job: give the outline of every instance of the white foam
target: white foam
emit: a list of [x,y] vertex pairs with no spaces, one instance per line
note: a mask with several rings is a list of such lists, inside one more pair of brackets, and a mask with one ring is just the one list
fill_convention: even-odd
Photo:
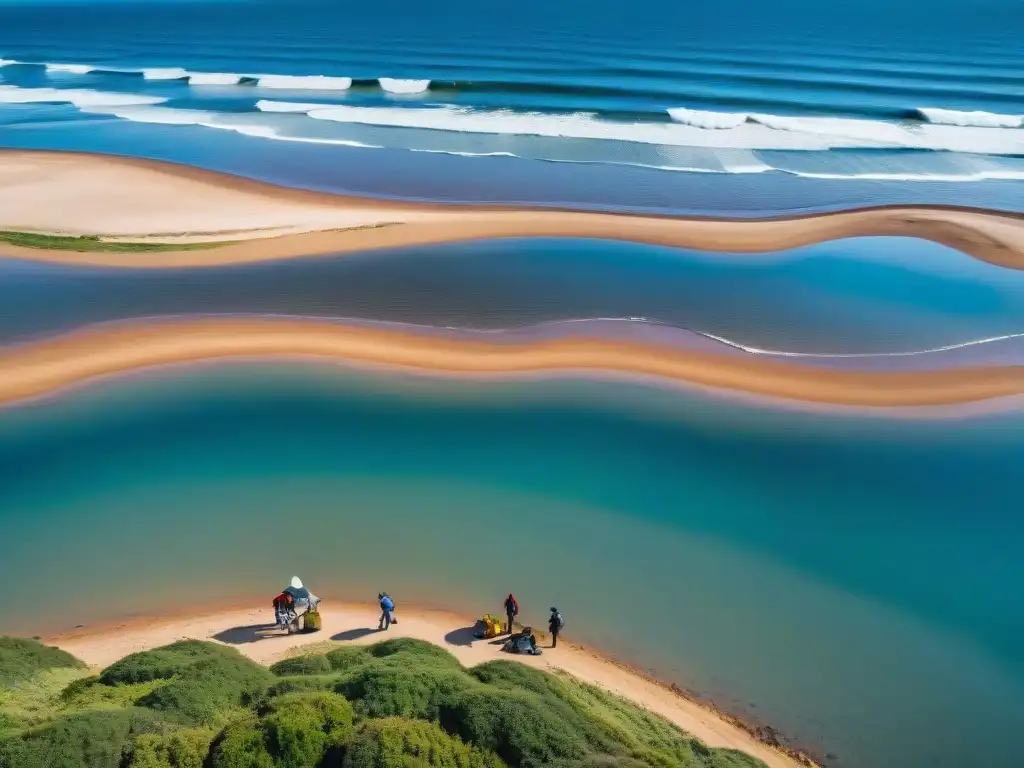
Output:
[[258,100],[255,106],[258,110],[265,112],[288,113],[307,113],[316,109],[322,109],[330,107],[332,105],[321,103],[285,102],[286,101],[264,100]]
[[128,93],[108,92],[86,89],[28,88],[6,85],[0,87],[0,103],[69,103],[81,109],[98,106],[142,105],[157,104],[167,100],[159,97]]
[[320,75],[312,76],[272,75],[257,75],[257,86],[264,88],[302,90],[348,90],[352,84],[352,79],[347,77],[333,77]]
[[470,133],[606,140],[675,146],[732,149],[813,151],[840,148],[944,150],[980,154],[1024,155],[1024,132],[1008,129],[959,128],[950,126],[897,124],[878,121],[840,118],[792,117],[752,114],[749,121],[729,130],[712,130],[676,123],[622,122],[608,120],[591,113],[569,113],[557,114],[475,109],[450,105],[420,108],[390,107],[362,107],[339,105],[307,111],[312,118],[337,122]]
[[55,72],[75,74],[88,74],[96,69],[90,65],[70,64],[51,63],[45,65],[46,72]]
[[746,122],[749,116],[745,113],[728,113],[687,109],[689,108],[669,108],[667,111],[672,120],[676,122],[701,128],[721,130],[735,128]]
[[194,125],[214,127],[218,114],[211,111],[173,108],[154,106],[146,104],[138,105],[118,105],[96,104],[82,109],[82,111],[94,114],[105,114],[114,116],[134,122],[169,125]]
[[916,110],[929,122],[938,124],[969,127],[1016,128],[1024,127],[1024,115],[1009,115],[979,111],[962,111],[934,108],[920,108]]
[[397,94],[415,94],[422,93],[428,90],[431,84],[430,80],[379,78],[379,83],[382,89],[390,93]]
[[141,70],[145,80],[174,80],[185,79],[189,77],[189,73],[185,69],[172,67],[170,68],[150,68]]
[[188,72],[188,80],[190,85],[199,86],[229,86],[238,84],[244,79],[242,75],[227,73],[208,73]]
[[20,64],[21,62],[14,60],[4,59],[0,58],[0,67],[4,67],[7,66]]

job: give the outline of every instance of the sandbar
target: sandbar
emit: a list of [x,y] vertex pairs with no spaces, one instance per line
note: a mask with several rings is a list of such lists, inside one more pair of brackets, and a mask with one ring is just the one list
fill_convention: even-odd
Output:
[[1024,365],[982,365],[923,370],[857,370],[817,367],[798,363],[692,349],[650,342],[565,335],[528,341],[481,340],[337,321],[268,316],[149,319],[88,326],[65,334],[0,349],[0,404],[44,397],[88,381],[162,366],[235,359],[312,359],[445,376],[494,377],[543,373],[621,374],[679,384],[820,404],[877,407],[900,407],[958,405],[1024,394]]
[[269,629],[274,620],[270,608],[243,607],[199,615],[189,615],[156,619],[139,619],[108,626],[89,627],[45,638],[44,642],[61,647],[92,666],[103,667],[129,654],[186,639],[211,640],[228,644],[259,663],[270,664],[306,646],[313,648],[344,632],[348,643],[367,644],[394,636],[412,637],[435,643],[453,653],[467,667],[501,657],[551,671],[560,670],[632,701],[665,718],[712,747],[733,748],[758,757],[772,768],[813,765],[811,759],[797,750],[784,751],[764,742],[774,739],[773,731],[746,725],[704,703],[688,698],[678,688],[661,684],[648,675],[607,658],[570,640],[561,642],[558,648],[533,657],[504,654],[489,641],[461,640],[455,645],[445,637],[453,631],[473,625],[471,621],[444,611],[416,608],[402,609],[399,622],[386,633],[375,632],[379,610],[374,605],[325,602],[322,610],[323,628],[318,633],[290,635]]
[[926,206],[886,206],[758,220],[659,216],[500,206],[427,204],[354,197],[286,188],[227,174],[151,160],[74,152],[0,150],[0,230],[71,236],[94,236],[113,240],[168,243],[231,242],[211,249],[149,252],[77,251],[0,245],[0,254],[23,259],[117,267],[189,267],[251,262],[394,247],[512,237],[599,238],[730,253],[765,253],[795,248],[833,239],[866,236],[901,236],[922,238],[955,248],[978,259],[1007,268],[1024,269],[1024,215],[958,207]]

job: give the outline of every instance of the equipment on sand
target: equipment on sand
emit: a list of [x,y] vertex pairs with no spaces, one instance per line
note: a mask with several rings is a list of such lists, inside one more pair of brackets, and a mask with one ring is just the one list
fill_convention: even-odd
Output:
[[537,647],[536,640],[531,627],[526,627],[522,631],[511,636],[502,647],[503,651],[516,654],[541,655],[542,650]]
[[291,585],[274,598],[273,603],[275,614],[275,621],[277,628],[286,630],[288,634],[321,630],[322,622],[318,608],[321,601],[319,597],[314,595],[305,587],[297,576],[292,576]]
[[486,614],[480,619],[478,619],[473,629],[473,636],[478,639],[488,639],[496,637],[502,634],[502,626],[500,620],[496,617],[490,614]]

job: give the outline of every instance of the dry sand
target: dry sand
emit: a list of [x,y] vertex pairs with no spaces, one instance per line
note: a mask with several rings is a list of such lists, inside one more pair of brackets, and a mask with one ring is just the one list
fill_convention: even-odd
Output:
[[213,249],[152,252],[81,252],[21,248],[0,243],[0,253],[21,258],[69,263],[141,267],[196,266],[255,261],[398,246],[492,238],[552,236],[602,238],[725,252],[770,252],[837,238],[880,235],[921,237],[953,247],[979,259],[1009,268],[1024,269],[1024,216],[953,207],[885,207],[757,221],[663,217],[501,207],[402,203],[295,190],[174,164],[138,159],[76,153],[5,150],[0,151],[0,229],[164,242],[241,241]]
[[530,342],[479,341],[312,319],[255,317],[149,320],[93,326],[56,337],[0,350],[0,404],[45,396],[89,380],[158,366],[227,359],[302,358],[457,376],[506,376],[512,374],[578,371],[616,373],[805,402],[854,406],[895,407],[963,404],[1024,393],[1024,366],[983,366],[914,371],[860,371],[828,369],[726,353],[703,352],[654,344],[567,336]]
[[322,631],[315,633],[290,636],[272,628],[273,612],[269,609],[234,609],[213,614],[172,618],[163,620],[142,619],[107,627],[88,628],[44,639],[92,665],[103,667],[130,653],[157,647],[183,639],[213,640],[229,644],[259,663],[268,664],[294,653],[299,648],[335,638],[346,643],[365,644],[396,636],[420,638],[448,649],[467,667],[498,657],[549,670],[561,670],[631,700],[660,715],[711,746],[733,748],[756,756],[773,768],[786,768],[808,764],[762,742],[741,724],[638,672],[564,639],[556,650],[546,649],[541,657],[504,655],[493,641],[473,640],[468,629],[472,622],[445,612],[418,609],[396,611],[399,623],[386,633],[375,631],[379,610],[373,605],[335,604],[324,601]]

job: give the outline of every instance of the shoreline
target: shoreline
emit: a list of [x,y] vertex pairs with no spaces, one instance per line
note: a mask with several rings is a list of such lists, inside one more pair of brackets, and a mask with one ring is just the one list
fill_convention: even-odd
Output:
[[883,371],[836,369],[770,360],[742,358],[734,354],[691,350],[648,342],[563,336],[529,342],[480,341],[321,320],[260,316],[243,318],[213,318],[128,321],[90,326],[52,337],[0,349],[0,406],[39,399],[88,382],[165,366],[213,361],[309,359],[437,375],[473,378],[576,371],[626,374],[668,383],[821,405],[867,407],[949,406],[964,405],[1024,394],[1024,365],[972,366],[927,370]]
[[323,630],[315,633],[298,635],[262,634],[260,630],[274,621],[271,609],[253,607],[253,602],[176,611],[162,617],[134,616],[42,635],[43,642],[66,650],[93,667],[103,667],[124,656],[184,639],[212,640],[233,647],[260,664],[269,664],[308,648],[313,651],[326,642],[367,644],[391,637],[414,637],[431,642],[453,653],[466,667],[492,659],[505,659],[552,671],[561,671],[627,699],[663,717],[710,746],[732,748],[756,756],[772,768],[819,765],[808,751],[787,744],[784,736],[770,727],[744,721],[696,694],[656,678],[653,674],[568,639],[538,657],[503,654],[491,641],[465,639],[466,629],[476,621],[444,609],[418,605],[395,612],[401,619],[387,634],[372,631],[379,614],[375,606],[325,598]]
[[[181,243],[184,248],[142,252],[80,251],[0,245],[5,256],[28,260],[109,267],[159,268],[234,264],[399,247],[503,238],[550,237],[606,239],[728,253],[770,253],[848,237],[893,236],[925,238],[1000,267],[1024,270],[1024,215],[960,207],[924,206],[883,206],[757,220],[593,212],[556,208],[402,202],[287,188],[228,174],[160,161],[86,153],[0,149],[0,230],[56,236],[98,237],[114,242]],[[186,244],[232,241],[203,249],[185,249]]]

